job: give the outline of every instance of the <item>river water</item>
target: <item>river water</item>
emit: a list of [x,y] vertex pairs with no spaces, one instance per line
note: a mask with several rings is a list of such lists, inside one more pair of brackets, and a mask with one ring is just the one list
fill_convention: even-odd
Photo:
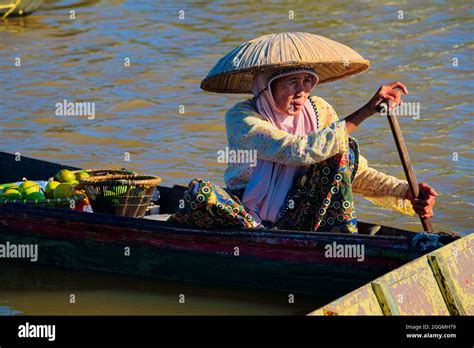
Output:
[[[218,59],[243,41],[272,32],[305,31],[325,36],[350,46],[372,62],[370,70],[342,81],[322,85],[313,91],[328,101],[342,118],[363,105],[382,83],[398,80],[406,84],[410,93],[404,100],[420,106],[420,115],[400,116],[400,122],[418,180],[432,185],[439,193],[433,223],[436,229],[468,233],[472,230],[473,190],[473,130],[472,126],[473,28],[472,4],[468,1],[384,1],[370,2],[336,1],[318,2],[298,1],[271,3],[260,1],[80,1],[45,1],[40,10],[28,17],[0,21],[0,75],[2,99],[0,106],[0,150],[86,168],[108,167],[126,167],[136,171],[161,176],[164,185],[186,184],[194,177],[205,177],[221,185],[225,164],[217,163],[217,151],[227,146],[223,117],[227,108],[248,96],[215,94],[201,91],[198,85]],[[306,298],[297,308],[275,299],[275,295],[220,289],[218,299],[214,288],[200,287],[194,307],[186,309],[174,304],[174,296],[181,284],[166,283],[166,292],[161,292],[157,282],[144,287],[122,286],[121,279],[90,274],[70,275],[71,279],[84,278],[87,284],[102,284],[81,290],[89,303],[74,310],[59,304],[64,294],[50,291],[1,291],[0,308],[5,301],[4,311],[12,310],[28,314],[78,313],[205,314],[298,313],[320,304],[320,300]],[[379,115],[366,120],[353,135],[358,139],[362,153],[376,169],[403,178],[403,172],[387,120]],[[358,219],[420,231],[419,220],[379,208],[358,197]],[[56,103],[65,101],[95,102],[95,117],[60,117],[55,115]]]

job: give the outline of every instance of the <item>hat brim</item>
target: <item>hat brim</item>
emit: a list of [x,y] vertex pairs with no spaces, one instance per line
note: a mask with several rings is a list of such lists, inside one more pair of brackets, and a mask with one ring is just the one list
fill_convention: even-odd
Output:
[[310,67],[314,69],[320,78],[318,84],[322,84],[341,79],[351,76],[369,69],[370,63],[368,60],[362,59],[359,61],[351,61],[349,65],[345,62],[331,62],[309,63],[302,62],[296,63],[274,64],[270,64],[259,67],[250,67],[235,71],[222,72],[213,76],[207,76],[201,83],[200,87],[204,90],[211,92],[224,93],[247,94],[252,94],[252,85],[254,76],[261,73],[287,68],[306,67]]

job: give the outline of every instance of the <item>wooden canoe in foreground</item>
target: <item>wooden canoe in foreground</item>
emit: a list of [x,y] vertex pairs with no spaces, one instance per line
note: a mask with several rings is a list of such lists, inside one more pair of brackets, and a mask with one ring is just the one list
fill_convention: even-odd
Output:
[[[267,289],[296,293],[312,294],[335,299],[400,266],[457,239],[457,237],[445,233],[432,235],[410,232],[395,228],[382,226],[375,236],[366,234],[374,225],[360,222],[359,227],[362,233],[358,235],[301,232],[285,230],[250,230],[238,228],[218,229],[201,229],[165,221],[120,217],[96,213],[85,213],[63,209],[15,204],[0,205],[0,243],[37,244],[39,251],[38,263],[70,269],[100,271],[135,276]],[[15,161],[15,155],[0,152],[0,183],[17,181],[24,177],[33,180],[46,180],[62,168],[78,169],[22,156],[20,161]],[[178,186],[172,187],[158,186],[161,196],[159,202],[162,214],[170,214],[175,210],[185,188]],[[363,250],[363,259],[354,255],[343,257],[327,255],[328,245],[349,250]],[[128,247],[131,255],[125,255]]]
[[310,315],[464,315],[474,315],[474,234],[471,234],[406,264],[386,274],[309,314]]

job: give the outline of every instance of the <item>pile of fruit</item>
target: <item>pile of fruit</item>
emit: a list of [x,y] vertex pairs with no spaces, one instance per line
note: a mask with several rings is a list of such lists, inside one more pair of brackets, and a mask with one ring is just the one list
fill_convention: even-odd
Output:
[[43,190],[38,182],[27,180],[25,177],[20,185],[14,184],[3,185],[3,190],[0,190],[0,199],[7,199],[38,200],[70,198],[78,193],[83,193],[77,191],[76,187],[79,183],[79,181],[84,180],[91,176],[85,171],[72,172],[68,170],[64,169],[58,172],[52,179],[51,177]]

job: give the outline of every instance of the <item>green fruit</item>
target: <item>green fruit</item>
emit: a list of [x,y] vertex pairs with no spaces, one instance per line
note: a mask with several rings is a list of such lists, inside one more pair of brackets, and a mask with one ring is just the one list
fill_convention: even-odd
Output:
[[60,182],[54,181],[49,181],[45,188],[45,196],[48,198],[54,198],[54,191],[59,184],[60,186]]
[[77,172],[75,176],[77,181],[80,181],[85,180],[91,177],[90,176],[86,171],[82,171],[78,173]]
[[20,191],[11,187],[3,192],[3,198],[8,199],[21,199],[22,197],[22,195]]
[[30,181],[26,180],[19,186],[19,190],[22,194],[24,198],[25,198],[32,193],[36,192],[40,192],[40,188],[39,184],[34,181]]
[[46,199],[45,195],[41,192],[34,192],[30,194],[27,197],[28,200],[44,200]]
[[69,180],[64,183],[66,183],[71,185],[74,186],[78,185],[79,183],[78,181],[74,179],[75,180]]
[[6,191],[8,189],[18,189],[19,187],[15,184],[2,184],[4,185],[0,185],[0,190],[2,190]]
[[70,171],[66,169],[62,169],[56,174],[55,179],[60,182],[63,183],[69,181],[74,181],[75,179],[75,174]]
[[75,189],[74,191],[74,187],[70,184],[66,183],[62,183],[58,185],[57,186],[54,191],[54,198],[69,198],[74,195]]

